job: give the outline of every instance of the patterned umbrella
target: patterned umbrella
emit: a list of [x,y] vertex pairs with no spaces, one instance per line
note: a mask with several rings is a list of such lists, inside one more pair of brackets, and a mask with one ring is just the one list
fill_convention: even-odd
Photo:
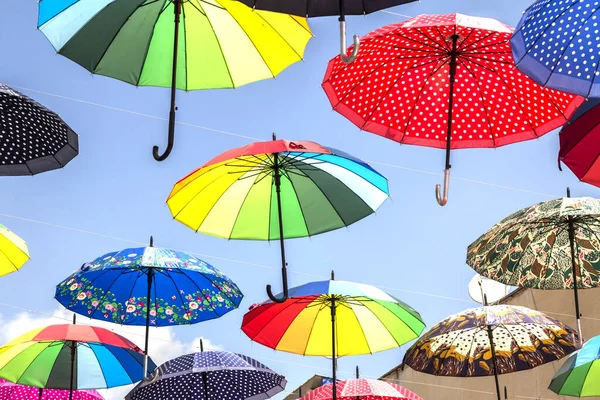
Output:
[[516,212],[501,221],[468,247],[467,263],[481,275],[508,285],[548,290],[561,289],[574,289],[576,315],[580,339],[582,340],[578,296],[577,290],[600,286],[600,205],[600,200],[589,198],[571,198],[568,190],[569,197],[543,202]]
[[[349,355],[370,354],[398,347],[418,337],[425,327],[419,313],[406,304],[375,287],[357,283],[333,280],[332,272],[332,280],[312,282],[289,290],[289,298],[282,303],[273,302],[268,300],[258,305],[253,306],[243,319],[242,330],[252,340],[273,349],[297,354],[317,356],[328,356],[332,358],[333,382],[336,382],[336,358]],[[336,399],[336,388],[333,386],[333,398]]]
[[260,400],[267,399],[284,390],[287,383],[284,377],[276,373],[261,363],[247,356],[223,351],[208,351],[181,356],[166,362],[157,369],[151,377],[139,384],[126,396],[126,400],[160,400],[170,398],[176,395],[178,399],[195,400],[215,400],[219,399],[236,400]]
[[78,154],[78,136],[59,116],[28,97],[0,83],[0,176],[13,176],[32,175],[64,167],[70,161]]
[[600,396],[600,336],[596,336],[586,342],[581,349],[569,356],[561,367],[554,376],[550,384],[549,389],[558,394],[564,396],[587,397],[596,396]]
[[38,28],[44,33],[58,53],[70,59],[93,73],[112,77],[137,86],[171,87],[171,105],[169,117],[169,139],[167,148],[161,156],[156,145],[153,150],[154,158],[159,161],[166,159],[172,150],[174,135],[176,107],[175,103],[176,89],[189,90],[235,88],[249,83],[274,77],[290,65],[302,60],[305,48],[312,35],[305,19],[282,14],[261,11],[255,12],[250,8],[234,0],[115,0],[110,1],[46,0],[39,2]]
[[268,284],[267,292],[271,301],[282,302],[288,297],[288,291],[284,239],[312,236],[348,226],[375,212],[387,198],[389,193],[387,180],[366,163],[338,150],[305,141],[294,142],[282,140],[275,140],[266,142],[257,142],[243,147],[230,150],[218,156],[176,183],[166,202],[174,218],[196,231],[229,239],[270,240],[280,240],[283,286],[283,297],[279,299],[274,297]]
[[470,309],[450,316],[437,324],[421,337],[405,354],[404,363],[415,370],[433,375],[465,377],[487,376],[494,375],[498,400],[500,400],[500,391],[498,375],[533,368],[543,364],[557,360],[576,350],[578,339],[575,331],[561,322],[536,311],[522,307],[501,305]]
[[[38,388],[30,386],[20,385],[16,384],[0,379],[0,400],[65,400],[69,399],[70,394],[68,390],[47,389]],[[73,391],[73,400],[102,400],[104,399],[99,393],[94,390],[82,390],[80,391]]]
[[29,260],[29,254],[28,247],[25,241],[1,224],[0,225],[0,277],[18,270]]
[[[105,329],[91,326],[62,324],[35,329],[13,340],[0,348],[0,378],[17,384],[42,388],[69,390],[69,400],[73,400],[74,389],[97,389],[110,388],[135,383],[143,378],[142,369],[144,354],[137,346],[125,338]],[[157,366],[150,360],[150,369],[154,370]]]
[[[352,380],[338,381],[336,385],[337,399],[340,400],[424,400],[411,391],[399,385],[378,380],[368,379],[350,379]],[[307,394],[298,400],[333,400],[333,384],[328,384],[319,387],[311,391]]]
[[536,138],[564,124],[583,99],[569,94],[543,88],[513,67],[509,41],[513,29],[496,20],[455,14],[442,15],[421,15],[398,24],[389,25],[374,31],[363,38],[361,56],[353,63],[347,66],[338,56],[330,61],[323,82],[323,87],[334,109],[362,129],[401,143],[446,149],[446,163],[443,196],[439,184],[436,189],[438,204],[446,205],[449,181],[451,149],[490,147],[497,147]]
[[511,40],[515,63],[518,68],[538,83],[547,87],[581,95],[587,97],[600,97],[600,83],[597,78],[598,72],[600,36],[596,33],[600,4],[595,0],[537,0],[524,12]]
[[130,248],[106,254],[83,266],[57,286],[55,298],[68,309],[87,317],[125,325],[146,326],[145,354],[148,355],[148,335],[150,326],[188,325],[220,317],[239,306],[243,296],[237,285],[215,268],[190,254],[165,248],[153,247],[151,238],[151,246],[141,248]]

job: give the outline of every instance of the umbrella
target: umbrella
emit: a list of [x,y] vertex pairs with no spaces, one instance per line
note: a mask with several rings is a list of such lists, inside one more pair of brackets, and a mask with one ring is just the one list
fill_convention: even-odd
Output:
[[28,97],[0,83],[0,176],[15,176],[32,175],[61,168],[78,155],[78,136],[59,116]]
[[[421,400],[423,399],[411,391],[399,385],[378,380],[368,379],[352,379],[343,381],[337,381],[336,386],[337,400]],[[333,400],[333,383],[321,386],[311,391],[298,400]]]
[[[18,384],[41,388],[69,390],[69,400],[73,400],[75,389],[97,389],[110,388],[134,383],[144,377],[140,368],[143,363],[144,353],[128,339],[102,328],[91,326],[62,324],[49,326],[35,329],[13,340],[0,348],[0,378]],[[149,364],[151,370],[155,370],[156,366],[150,359]]]
[[389,194],[387,180],[364,162],[338,150],[322,146],[313,142],[276,140],[255,143],[228,151],[218,156],[176,183],[167,201],[173,217],[195,231],[230,239],[263,240],[280,240],[283,287],[283,295],[281,299],[274,298],[269,284],[267,290],[270,300],[282,302],[288,297],[288,291],[284,239],[311,236],[348,226],[373,213],[385,201]]
[[358,54],[360,43],[360,38],[356,35],[353,36],[353,48],[349,57],[346,52],[346,32],[345,15],[364,15],[391,7],[413,2],[418,0],[331,0],[327,1],[317,0],[292,0],[283,1],[261,0],[238,0],[254,9],[271,11],[295,15],[303,17],[339,16],[340,38],[340,57],[344,63],[352,63],[356,58]]
[[518,306],[496,305],[471,309],[450,316],[437,324],[421,337],[405,354],[403,363],[418,371],[438,376],[472,377],[494,375],[498,400],[500,400],[500,391],[498,375],[534,368],[540,365],[557,360],[576,350],[577,346],[577,335],[575,331],[561,322],[537,311]]
[[312,35],[305,19],[276,13],[256,12],[240,3],[230,0],[113,0],[83,1],[45,0],[39,2],[38,28],[44,33],[58,53],[72,60],[93,73],[112,77],[137,86],[157,86],[171,88],[168,146],[160,156],[156,145],[153,150],[154,158],[159,161],[166,159],[172,150],[175,129],[176,89],[189,90],[235,88],[248,83],[275,77],[288,66],[302,59],[305,47]]
[[439,184],[435,187],[439,205],[446,205],[449,187],[451,149],[482,147],[497,147],[536,138],[564,124],[583,99],[575,96],[541,87],[513,67],[509,42],[511,28],[497,20],[456,14],[442,15],[421,15],[401,23],[386,26],[374,31],[363,38],[361,55],[352,65],[345,65],[338,56],[330,61],[323,82],[323,87],[334,109],[362,129],[401,143],[446,149],[443,195]]
[[[55,400],[65,400],[69,399],[70,394],[68,390],[46,389],[38,388],[30,386],[20,385],[16,384],[0,379],[0,400]],[[73,391],[73,400],[102,400],[104,399],[99,393],[94,390],[83,390],[81,391]]]
[[245,355],[222,351],[203,351],[178,357],[163,364],[146,380],[139,384],[126,396],[126,400],[159,400],[169,398],[176,392],[179,398],[189,400],[215,400],[219,399],[236,400],[260,400],[267,399],[284,390],[287,383],[284,377],[276,373],[261,363]]
[[599,59],[597,47],[600,41],[596,32],[599,5],[595,0],[537,0],[523,14],[511,40],[512,49],[516,66],[535,81],[544,86],[588,97],[600,97],[600,82],[596,79],[599,73],[597,67]]
[[596,396],[600,396],[600,387],[599,383],[600,379],[598,368],[600,364],[598,360],[600,356],[600,336],[596,336],[586,342],[578,351],[571,354],[554,376],[550,384],[549,389],[558,394],[564,396],[587,397]]
[[567,197],[539,203],[527,208],[520,210],[504,219],[489,230],[468,247],[467,263],[481,275],[508,285],[548,290],[565,289],[573,289],[579,337],[582,338],[578,297],[577,289],[600,287],[600,243],[598,239],[600,232],[600,200],[584,197],[571,199],[569,191]]
[[600,186],[600,171],[596,162],[600,155],[599,147],[597,143],[600,138],[599,133],[600,118],[598,117],[600,112],[600,99],[590,99],[577,109],[577,111],[568,124],[559,133],[560,138],[559,169],[561,160],[582,181],[596,186]]
[[6,275],[15,271],[17,271],[30,259],[29,254],[28,247],[25,241],[7,228],[4,225],[0,224],[0,276]]
[[131,248],[106,254],[84,265],[57,286],[55,298],[68,309],[82,315],[97,319],[125,325],[146,326],[145,352],[147,360],[149,337],[149,326],[189,325],[220,317],[239,306],[243,296],[237,285],[215,268],[188,253],[152,246],[152,238],[149,247]]
[[[373,286],[343,281],[335,281],[332,272],[332,280],[313,282],[289,289],[289,297],[284,303],[278,303],[267,300],[259,305],[253,306],[243,319],[242,330],[252,340],[273,349],[302,355],[321,356],[328,356],[332,358],[333,372],[333,382],[336,382],[336,358],[349,355],[370,354],[398,347],[418,337],[425,327],[419,313],[406,304]],[[336,387],[333,387],[333,399],[336,400]]]

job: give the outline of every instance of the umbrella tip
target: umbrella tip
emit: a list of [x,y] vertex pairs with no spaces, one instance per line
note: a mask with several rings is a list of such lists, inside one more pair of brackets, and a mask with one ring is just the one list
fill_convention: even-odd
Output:
[[203,352],[204,352],[203,341],[201,337],[199,341],[200,343],[200,351]]
[[570,198],[571,196],[570,188],[568,186],[567,188],[567,197]]
[[335,274],[333,270],[331,272],[331,280],[335,280]]
[[150,236],[149,246],[152,247],[153,247],[153,236]]
[[274,131],[272,134],[272,139],[273,141],[278,140],[276,138],[276,134]]
[[76,313],[74,313],[73,316],[72,322],[74,326],[76,323]]

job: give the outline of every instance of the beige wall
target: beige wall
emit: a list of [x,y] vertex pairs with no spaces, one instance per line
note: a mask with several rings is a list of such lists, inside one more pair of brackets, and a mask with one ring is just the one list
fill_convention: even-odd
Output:
[[[474,378],[458,378],[438,377],[417,372],[406,367],[404,371],[398,368],[385,375],[381,379],[400,384],[415,392],[425,400],[496,400],[494,377]],[[552,377],[563,361],[559,361],[541,366],[532,370],[519,372],[500,376],[502,399],[504,399],[503,390],[506,385],[508,393],[508,399],[515,400],[573,399],[570,397],[558,396],[547,389]],[[526,289],[520,290],[504,299],[501,303],[523,306],[541,311],[575,328],[576,324],[572,291],[546,291]],[[580,304],[580,310],[583,316],[582,327],[584,338],[590,338],[600,333],[600,289],[579,290]],[[588,397],[588,399],[600,399],[600,397]]]

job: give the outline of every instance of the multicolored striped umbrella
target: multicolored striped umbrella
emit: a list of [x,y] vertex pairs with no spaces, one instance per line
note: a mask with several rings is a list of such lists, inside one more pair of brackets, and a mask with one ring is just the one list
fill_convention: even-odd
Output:
[[29,254],[28,247],[25,241],[7,228],[4,225],[0,224],[0,276],[6,275],[18,270],[30,259]]
[[[411,391],[399,385],[383,381],[371,379],[349,379],[351,380],[339,381],[336,384],[337,400],[423,400],[422,398]],[[298,400],[333,400],[333,384],[332,383],[318,387],[311,391]]]
[[[37,388],[35,387],[16,384],[0,379],[0,400],[68,400],[70,396],[69,390],[47,389]],[[105,400],[96,390],[78,390],[73,392],[72,399],[75,400]]]
[[548,388],[560,396],[589,397],[600,396],[600,336],[595,336],[586,342],[581,349],[569,356],[561,367],[554,376]]
[[255,11],[239,2],[231,0],[45,0],[39,2],[38,28],[44,33],[58,53],[74,61],[93,73],[108,76],[139,86],[171,87],[171,108],[169,124],[169,147],[160,157],[156,146],[153,154],[157,160],[164,160],[171,151],[175,118],[175,89],[189,90],[235,88],[245,84],[274,77],[290,65],[302,60],[305,48],[312,34],[304,18],[263,11]]
[[[69,390],[94,389],[102,389],[131,384],[141,380],[144,376],[143,372],[144,354],[140,348],[127,339],[106,329],[92,326],[61,324],[35,329],[13,340],[0,348],[0,378],[18,384],[42,388]],[[154,370],[157,366],[150,360],[150,370]]]
[[[406,304],[375,287],[351,282],[333,280],[312,282],[289,290],[289,298],[282,303],[268,301],[252,307],[243,319],[242,330],[252,340],[273,349],[303,355],[332,357],[333,365],[333,381],[336,381],[335,363],[337,357],[364,354],[370,354],[398,347],[418,337],[425,327],[419,313]],[[334,399],[337,392],[334,387]]]
[[[288,293],[283,239],[311,236],[348,226],[375,212],[389,195],[387,179],[364,162],[338,150],[322,146],[314,142],[275,140],[266,142],[258,142],[223,153],[176,183],[166,202],[175,219],[196,231],[229,239],[266,240],[280,240],[282,252],[283,301]],[[269,288],[269,298],[274,299]]]

